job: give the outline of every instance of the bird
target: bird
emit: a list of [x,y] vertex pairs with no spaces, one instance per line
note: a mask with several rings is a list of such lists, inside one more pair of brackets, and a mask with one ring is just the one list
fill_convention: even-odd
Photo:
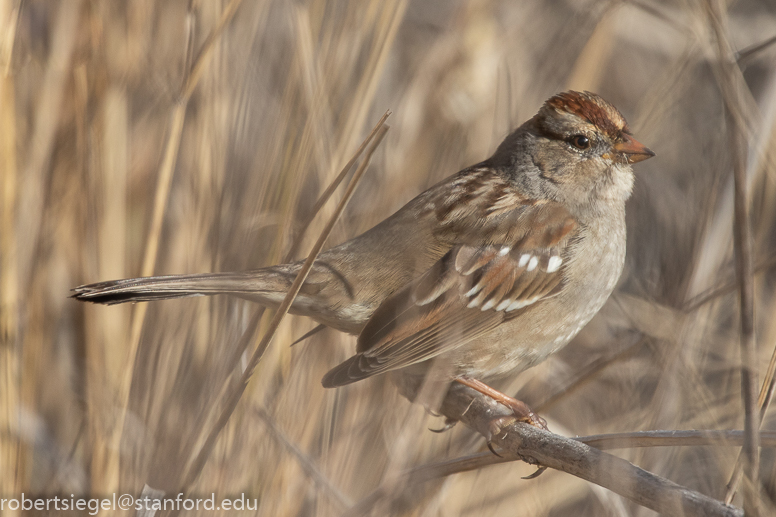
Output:
[[[632,165],[655,155],[635,138],[620,111],[598,95],[590,92],[567,91],[550,97],[533,116],[507,136],[490,158],[462,170],[422,192],[389,217],[360,235],[320,253],[289,312],[309,317],[327,327],[358,336],[355,354],[329,371],[321,380],[324,388],[338,387],[391,371],[403,395],[412,398],[402,387],[424,378],[434,358],[442,358],[451,365],[451,379],[486,394],[511,408],[518,419],[546,429],[545,423],[526,404],[490,388],[483,380],[521,373],[564,347],[597,314],[614,289],[623,270],[626,248],[625,204],[635,183]],[[103,304],[150,301],[191,296],[228,294],[277,308],[303,264],[299,261],[246,271],[146,277],[89,284],[74,288],[74,299]]]

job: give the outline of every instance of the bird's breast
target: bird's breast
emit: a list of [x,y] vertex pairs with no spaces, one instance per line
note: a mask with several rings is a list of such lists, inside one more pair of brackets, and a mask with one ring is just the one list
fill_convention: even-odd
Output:
[[582,228],[580,238],[570,247],[564,260],[566,267],[565,283],[561,291],[556,295],[527,308],[515,318],[504,323],[457,351],[453,362],[459,366],[459,373],[478,378],[498,377],[519,372],[537,364],[566,345],[593,317],[602,307],[617,284],[623,267],[625,255],[625,225],[623,212]]

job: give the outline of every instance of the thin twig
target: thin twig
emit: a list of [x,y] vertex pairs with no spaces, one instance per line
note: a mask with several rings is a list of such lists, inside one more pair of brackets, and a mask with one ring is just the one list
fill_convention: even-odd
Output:
[[[366,147],[373,139],[390,114],[387,111],[374,127],[368,136],[362,142],[356,151],[339,173],[316,202],[307,222],[303,224],[301,229],[295,237],[289,250],[285,255],[283,262],[288,262],[294,259],[297,251],[312,220],[318,213],[344,179]],[[258,327],[260,320],[264,313],[265,307],[259,307],[254,311],[247,329],[243,334],[233,355],[234,359],[230,364],[236,364],[247,348],[253,338],[253,334]],[[322,330],[327,327],[319,325],[291,344],[292,346]],[[221,390],[228,388],[226,382]]]
[[[743,430],[671,430],[667,431],[645,431],[601,434],[570,438],[600,450],[636,448],[704,446],[742,446],[744,438]],[[424,472],[422,479],[432,479],[517,460],[496,456],[488,450],[463,457],[422,466],[408,470],[406,474],[414,476],[416,472]],[[761,446],[776,448],[776,431],[760,431]]]
[[[520,423],[502,428],[491,440],[504,451],[501,457],[485,452],[417,467],[405,472],[406,486],[411,487],[424,482],[458,473],[480,469],[492,465],[521,460],[566,472],[611,490],[643,506],[667,515],[682,515],[686,517],[743,516],[742,511],[641,469],[624,460],[601,451],[606,448],[705,445],[737,445],[743,443],[743,431],[653,431],[590,436],[570,439]],[[457,385],[445,399],[441,412],[448,417],[461,420],[464,424],[486,437],[491,435],[491,422],[509,414],[504,407],[473,391]],[[375,504],[385,497],[398,497],[381,487],[362,499],[346,513],[347,517],[366,515]],[[776,447],[776,432],[764,433],[765,442]]]
[[[221,414],[219,419],[209,433],[197,456],[190,465],[182,485],[185,489],[192,484],[201,471],[220,432],[226,424],[242,394],[247,386],[247,379],[261,358],[274,332],[272,328],[274,319],[260,344],[254,352],[248,365],[243,373],[242,380],[227,399],[227,405]],[[354,175],[348,188],[357,180],[357,176],[363,173],[371,155],[384,135],[385,122],[390,114],[388,110],[381,118],[340,172],[338,176],[327,189],[328,194],[321,196],[325,200],[317,205],[313,213],[317,213],[334,190],[341,182],[363,152],[367,145],[375,141],[368,154],[361,166]],[[261,307],[254,311],[249,323],[238,344],[232,364],[241,356],[248,347],[253,338],[265,309]],[[216,400],[226,400],[226,392],[232,384],[224,383]],[[328,226],[319,237],[322,246],[331,230]],[[318,255],[315,247],[299,275],[303,274],[308,262],[312,263],[310,258]],[[296,243],[300,242],[305,232],[305,227],[296,237]],[[345,205],[350,194],[347,190],[341,204]],[[336,212],[330,222],[331,228],[338,217]],[[287,261],[293,256],[290,250],[285,257]],[[291,288],[293,290],[300,277],[298,276]],[[274,318],[276,318],[283,306],[282,304]],[[302,279],[297,290],[301,287]],[[289,300],[289,307],[293,299]]]
[[[686,517],[741,516],[741,510],[730,506],[641,469],[626,461],[574,440],[568,439],[522,423],[516,423],[503,428],[492,437],[492,443],[508,454],[538,465],[563,471],[601,486],[630,499],[638,504],[667,515],[682,515]],[[486,437],[491,434],[491,422],[509,414],[506,408],[464,387],[454,386],[445,399],[441,411],[447,417],[457,419]]]
[[[648,431],[594,435],[572,438],[574,440],[602,450],[643,447],[686,446],[742,446],[744,434],[742,430],[688,430],[686,431]],[[485,451],[457,458],[435,462],[406,470],[403,475],[406,480],[405,486],[412,487],[418,484],[452,475],[476,470],[495,465],[516,461],[519,459],[497,456],[489,451]],[[358,508],[371,507],[388,494],[384,487],[380,487],[359,501]],[[766,431],[760,433],[762,446],[776,447],[776,431]]]
[[[576,440],[601,450],[627,448],[682,446],[741,446],[744,441],[744,430],[667,430],[665,431],[647,431],[593,435],[574,438]],[[760,435],[761,445],[765,447],[776,447],[776,431],[762,431]]]
[[740,65],[744,65],[749,60],[758,53],[766,49],[770,46],[776,44],[776,35],[775,35],[763,41],[752,45],[735,53],[736,60]]
[[286,260],[290,260],[294,258],[299,247],[302,241],[302,237],[320,210],[330,198],[342,182],[357,159],[374,136],[379,128],[383,125],[388,116],[386,112],[367,138],[361,144],[354,155],[331,183],[327,187],[315,203],[311,212],[302,224],[298,235],[287,254]]

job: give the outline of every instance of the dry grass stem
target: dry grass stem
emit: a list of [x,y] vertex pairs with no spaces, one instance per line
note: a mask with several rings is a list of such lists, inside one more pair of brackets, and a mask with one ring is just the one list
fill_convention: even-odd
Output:
[[[744,494],[744,507],[746,514],[756,517],[762,514],[759,491],[760,461],[758,428],[760,419],[757,404],[757,388],[758,368],[754,313],[753,251],[747,182],[747,170],[748,138],[754,124],[750,117],[745,116],[745,81],[733,57],[733,53],[728,38],[727,15],[718,0],[710,0],[708,10],[711,28],[717,44],[718,78],[725,102],[727,125],[733,165],[734,191],[734,245],[740,309],[741,377],[744,412],[744,425],[745,437],[743,449],[746,480]],[[732,500],[733,485],[729,484],[726,501]]]
[[[245,495],[255,516],[360,514],[481,516],[521,514],[527,517],[639,515],[667,502],[597,478],[633,500],[557,469],[524,481],[537,467],[485,453],[485,438],[464,424],[436,435],[443,423],[402,398],[384,375],[335,390],[321,388],[322,375],[354,352],[355,339],[293,314],[282,318],[240,298],[216,296],[107,307],[82,304],[68,297],[77,285],[136,276],[249,270],[302,258],[326,230],[328,247],[357,236],[445,177],[487,158],[510,131],[535,114],[544,100],[567,87],[592,89],[621,109],[636,138],[657,154],[635,167],[636,183],[626,209],[628,240],[625,268],[614,296],[567,347],[518,376],[482,380],[527,402],[561,435],[595,437],[597,446],[626,445],[615,454],[658,478],[622,465],[592,475],[649,480],[659,493],[681,494],[718,510],[737,460],[744,426],[744,393],[761,432],[759,481],[727,495],[735,507],[761,505],[761,515],[776,514],[776,451],[771,447],[776,417],[768,407],[773,395],[776,337],[776,10],[764,0],[665,2],[654,0],[328,0],[60,2],[0,0],[0,498],[72,494],[76,497],[159,494],[228,498]],[[391,129],[368,163],[350,156],[388,107],[393,110]],[[759,345],[751,365],[763,377],[759,394],[742,388],[741,345],[754,337]],[[599,460],[609,462],[609,456],[564,438],[525,433]],[[366,171],[335,224],[328,226],[356,168]],[[433,408],[442,393],[429,382],[422,403]],[[232,515],[232,511],[185,510],[181,516]],[[737,252],[750,241],[749,260]],[[735,298],[743,286],[747,308]],[[740,240],[747,217],[751,235]],[[735,271],[751,260],[752,270]]]
[[[282,320],[287,313],[306,278],[317,256],[321,251],[335,224],[345,208],[368,165],[374,152],[385,135],[387,128],[384,123],[391,112],[387,112],[367,139],[369,146],[366,150],[364,158],[351,179],[344,194],[301,268],[284,299],[279,306],[260,341],[243,371],[240,381],[223,403],[223,407],[218,418],[208,433],[204,443],[192,461],[184,477],[181,490],[187,493],[200,473],[215,444],[216,440],[232,414],[247,387],[256,367],[273,338]],[[348,164],[355,162],[355,157]],[[363,147],[359,147],[359,154]]]

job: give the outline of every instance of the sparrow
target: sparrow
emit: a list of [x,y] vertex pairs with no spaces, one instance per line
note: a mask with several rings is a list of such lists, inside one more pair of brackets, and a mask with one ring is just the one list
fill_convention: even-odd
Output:
[[[450,176],[412,199],[394,214],[362,234],[320,254],[289,312],[309,317],[326,326],[358,336],[356,354],[327,372],[321,384],[328,389],[392,371],[401,379],[423,378],[433,358],[444,358],[452,367],[452,378],[509,406],[518,418],[543,427],[543,422],[525,404],[491,389],[480,380],[512,375],[531,367],[566,345],[597,313],[615,288],[623,267],[626,249],[625,205],[635,181],[631,165],[655,155],[635,139],[620,111],[594,93],[569,91],[547,99],[536,115],[508,135],[490,158]],[[107,304],[148,301],[193,296],[229,294],[275,308],[280,304],[301,267],[302,261],[247,271],[147,277],[90,284],[74,288],[76,300]]]

